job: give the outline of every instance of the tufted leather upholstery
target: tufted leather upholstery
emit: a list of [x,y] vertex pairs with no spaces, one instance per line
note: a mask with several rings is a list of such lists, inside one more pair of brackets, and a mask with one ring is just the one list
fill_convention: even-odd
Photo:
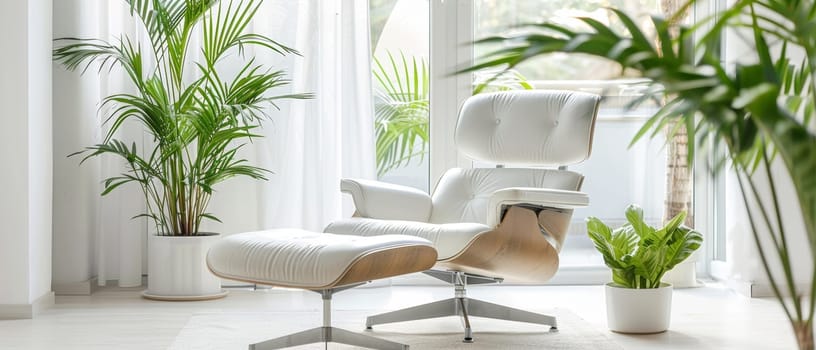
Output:
[[431,213],[432,207],[431,197],[425,192],[409,187],[369,180],[359,179],[342,179],[341,184],[341,191],[350,194],[356,204],[357,216],[387,220],[396,220],[427,221]]
[[[424,205],[415,205],[422,197],[410,190],[396,186],[386,187],[370,181],[345,179],[343,183],[354,183],[354,186],[343,186],[344,192],[351,190],[360,217],[338,220],[328,225],[323,231],[330,233],[369,236],[388,234],[411,235],[429,239],[438,251],[438,260],[443,261],[461,253],[478,234],[486,232],[496,226],[497,208],[489,208],[489,201],[496,200],[495,194],[505,189],[522,187],[567,190],[571,193],[580,189],[583,176],[576,172],[551,169],[511,168],[485,168],[463,169],[454,168],[444,174],[427,206],[431,213],[430,218],[421,219],[427,209]],[[353,193],[376,193],[377,196],[361,196]],[[534,204],[549,205],[547,201],[539,201]],[[514,197],[503,196],[502,201],[508,201]],[[515,197],[523,197],[518,191],[514,191]],[[384,200],[370,201],[375,198]],[[370,217],[371,213],[379,213]]]
[[599,105],[600,97],[594,94],[565,91],[531,90],[529,91],[510,91],[479,95],[469,98],[462,107],[456,130],[455,137],[458,149],[470,158],[475,160],[503,164],[536,165],[567,165],[581,162],[590,155],[595,117]]
[[434,208],[430,218],[430,222],[440,224],[444,223],[469,222],[487,224],[488,202],[493,193],[504,188],[515,187],[525,187],[548,188],[575,191],[579,190],[584,176],[576,172],[551,169],[509,168],[482,168],[464,169],[454,168],[446,172],[437,186],[432,198]]
[[424,238],[432,242],[438,253],[438,260],[444,260],[454,256],[462,250],[478,234],[489,231],[489,227],[483,224],[475,223],[462,223],[432,224],[423,222],[394,220],[383,220],[364,218],[351,218],[333,222],[326,227],[325,231],[337,234],[359,235],[368,237],[389,234],[410,235]]

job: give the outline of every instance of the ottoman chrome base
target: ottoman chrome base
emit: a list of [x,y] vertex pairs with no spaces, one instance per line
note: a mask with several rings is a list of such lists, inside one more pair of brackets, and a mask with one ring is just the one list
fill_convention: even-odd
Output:
[[408,350],[410,346],[403,344],[394,342],[362,334],[352,332],[331,326],[331,303],[332,295],[337,292],[360,285],[360,283],[348,286],[320,291],[315,291],[322,295],[323,301],[323,326],[269,340],[254,344],[249,345],[249,350],[268,350],[285,348],[321,342],[326,343],[332,342],[361,347],[385,350]]

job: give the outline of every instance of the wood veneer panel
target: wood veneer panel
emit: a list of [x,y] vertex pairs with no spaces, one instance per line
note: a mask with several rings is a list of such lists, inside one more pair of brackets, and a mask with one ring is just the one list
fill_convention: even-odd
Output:
[[558,249],[551,244],[539,229],[539,222],[547,230],[560,245],[563,241],[572,212],[542,210],[538,216],[533,210],[514,206],[509,208],[502,222],[493,230],[480,234],[460,254],[436,265],[447,269],[488,276],[500,277],[509,281],[524,282],[546,282],[556,273],[559,264]]
[[390,277],[427,270],[435,265],[437,257],[437,252],[433,247],[421,245],[415,245],[374,252],[357,259],[346,271],[343,275],[334,285],[339,286],[360,282]]

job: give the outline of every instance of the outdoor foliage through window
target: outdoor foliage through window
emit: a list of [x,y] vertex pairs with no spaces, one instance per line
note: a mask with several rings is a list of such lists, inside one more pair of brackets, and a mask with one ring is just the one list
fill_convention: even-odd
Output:
[[[554,21],[565,24],[574,24],[578,29],[581,24],[575,17],[588,17],[621,30],[625,28],[618,18],[613,15],[607,8],[617,8],[637,18],[642,28],[651,28],[647,25],[650,15],[660,13],[660,0],[480,0],[475,2],[474,17],[474,35],[476,39],[507,33],[513,27],[524,24]],[[517,68],[519,73],[531,80],[602,80],[620,77],[621,71],[619,66],[601,59],[563,54],[552,54],[524,63]],[[496,45],[477,45],[474,49],[477,58],[498,48]]]

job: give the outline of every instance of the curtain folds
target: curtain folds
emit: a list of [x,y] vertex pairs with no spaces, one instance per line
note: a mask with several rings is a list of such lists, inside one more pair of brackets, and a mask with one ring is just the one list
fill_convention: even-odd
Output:
[[[207,223],[202,229],[228,235],[244,231],[285,227],[321,230],[329,222],[351,212],[351,202],[340,195],[339,182],[342,177],[375,178],[373,120],[368,5],[366,1],[322,0],[265,0],[251,29],[299,50],[302,56],[280,56],[258,50],[257,59],[272,69],[283,69],[292,83],[273,94],[312,92],[316,98],[308,100],[283,101],[269,111],[270,119],[261,132],[265,137],[254,141],[242,150],[242,155],[253,163],[272,171],[267,182],[242,178],[229,180],[217,188],[209,210],[225,223]],[[122,172],[124,164],[114,159],[92,159],[80,167],[77,158],[55,161],[55,173],[63,178],[55,183],[55,191],[64,194],[65,200],[55,200],[55,218],[54,281],[76,280],[82,273],[74,250],[60,249],[59,241],[71,241],[73,245],[91,251],[90,274],[97,276],[100,285],[115,279],[120,286],[138,286],[146,269],[146,238],[153,225],[129,218],[144,211],[143,197],[137,187],[116,191],[103,198],[99,197],[102,179]],[[99,142],[106,131],[100,116],[87,112],[99,107],[101,98],[115,92],[127,91],[127,84],[118,70],[102,75],[90,69],[82,78],[55,65],[55,95],[62,93],[56,89],[85,89],[94,93],[83,94],[77,99],[55,99],[55,134],[59,124],[71,125],[77,132],[63,133],[55,143],[55,158]],[[55,27],[55,37],[77,36],[116,39],[123,33],[139,37],[124,1],[65,0],[65,8],[85,8],[71,13],[54,12],[55,22],[66,23]],[[119,137],[139,143],[149,142],[135,125]],[[225,73],[233,70],[228,60],[220,63]],[[74,203],[69,199],[76,196],[86,198],[88,203]]]
[[[303,54],[303,58],[296,58],[288,71],[294,79],[292,90],[299,92],[313,92],[317,98],[313,101],[294,101],[289,104],[287,113],[278,113],[272,128],[267,128],[266,140],[274,144],[266,150],[281,150],[261,157],[261,163],[276,173],[263,189],[260,208],[264,208],[261,222],[264,227],[299,227],[311,230],[321,230],[331,220],[350,213],[350,203],[343,205],[339,191],[339,179],[343,177],[375,178],[374,162],[373,109],[371,89],[370,48],[367,1],[341,1],[308,0],[292,3],[285,1],[266,1],[268,6],[289,6],[295,8],[278,14],[297,13],[288,30],[294,29],[295,47]],[[265,23],[265,28],[260,31],[275,37],[281,22]]]

